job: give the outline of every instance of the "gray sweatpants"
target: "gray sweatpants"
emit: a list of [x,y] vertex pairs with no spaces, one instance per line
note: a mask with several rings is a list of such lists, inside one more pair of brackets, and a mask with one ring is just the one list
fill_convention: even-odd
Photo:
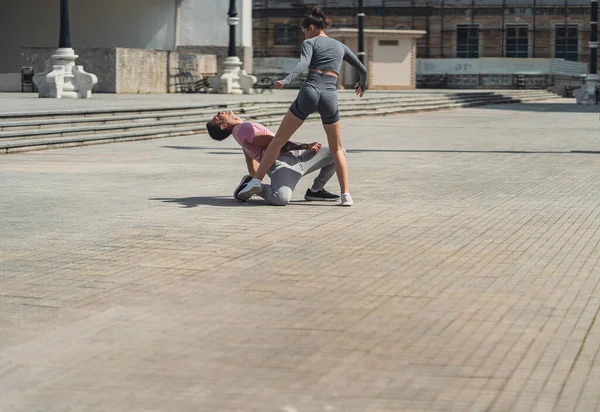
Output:
[[335,173],[334,158],[327,147],[322,147],[320,151],[316,153],[307,150],[301,151],[297,151],[280,155],[272,168],[268,172],[271,181],[271,185],[262,184],[262,192],[260,196],[273,205],[284,206],[288,204],[291,200],[293,191],[302,177],[315,171],[320,169],[320,172],[314,181],[312,189],[316,191],[323,189],[325,185]]

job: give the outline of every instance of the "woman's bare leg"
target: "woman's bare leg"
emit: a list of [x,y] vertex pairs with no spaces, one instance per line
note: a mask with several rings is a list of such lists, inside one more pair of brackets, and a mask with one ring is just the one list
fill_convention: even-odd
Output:
[[297,130],[304,122],[304,121],[298,118],[289,111],[288,111],[284,117],[275,135],[264,154],[257,171],[253,177],[260,180],[263,180],[266,174],[276,161],[280,153],[281,149],[290,139]]
[[335,163],[336,174],[337,174],[342,194],[349,194],[348,171],[347,163],[343,147],[341,141],[341,124],[339,121],[332,124],[323,124],[328,139],[329,149],[333,156]]

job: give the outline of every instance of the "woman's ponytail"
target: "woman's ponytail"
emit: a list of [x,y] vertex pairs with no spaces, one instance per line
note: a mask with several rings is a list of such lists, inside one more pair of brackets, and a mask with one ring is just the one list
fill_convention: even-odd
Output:
[[325,30],[331,26],[332,22],[325,14],[320,7],[314,7],[310,15],[304,19],[302,23],[302,27],[308,29],[310,25],[313,25],[316,29],[321,30]]

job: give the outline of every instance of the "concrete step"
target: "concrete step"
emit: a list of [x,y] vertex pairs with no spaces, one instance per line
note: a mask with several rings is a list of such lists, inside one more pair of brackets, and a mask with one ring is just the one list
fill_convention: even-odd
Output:
[[[54,114],[48,117],[41,117],[32,119],[28,116],[16,117],[5,117],[0,123],[0,136],[2,132],[25,131],[31,131],[37,129],[49,129],[107,125],[134,122],[145,123],[155,121],[161,121],[183,119],[191,116],[212,118],[217,111],[225,109],[234,111],[242,114],[259,112],[268,109],[288,109],[291,102],[285,101],[250,106],[246,105],[225,105],[221,107],[212,106],[207,108],[193,109],[187,108],[179,110],[158,110],[141,113],[124,112],[125,114],[115,112],[109,115],[98,115],[97,113],[81,115],[58,115]],[[370,104],[374,105],[387,102],[408,103],[414,101],[439,99],[438,94],[437,97],[410,98],[402,99],[364,99],[362,104]]]
[[[463,103],[467,104],[474,102],[490,103],[491,104],[504,101],[506,99],[513,99],[512,97],[500,96],[492,96],[483,98],[472,97],[459,100],[445,98],[441,98],[424,100],[416,100],[410,103],[404,103],[400,104],[391,102],[371,105],[359,102],[355,103],[344,103],[340,102],[340,112],[352,110],[361,110],[364,114],[366,110],[370,113],[375,113],[384,110],[398,108],[405,108],[413,110],[422,107],[437,106],[449,104],[458,104]],[[260,111],[244,116],[249,120],[259,120],[264,117],[269,117],[274,114],[272,111]],[[541,99],[546,100],[550,96],[542,95],[540,96],[529,96],[526,98],[539,100]],[[286,111],[275,114],[282,116]],[[520,97],[515,100],[525,99],[525,97]]]
[[[113,123],[135,121],[158,121],[170,119],[178,119],[193,115],[197,116],[208,115],[213,116],[216,111],[224,109],[231,110],[242,113],[251,113],[269,108],[289,107],[290,101],[273,101],[275,102],[214,105],[196,106],[180,106],[168,109],[141,109],[116,111],[90,111],[46,112],[48,114],[38,113],[34,116],[28,113],[23,114],[15,113],[0,115],[0,131],[25,130],[31,129],[50,128],[58,126],[65,127],[72,127],[85,124],[90,125],[99,125]],[[384,102],[409,102],[419,100],[434,100],[446,95],[440,94],[425,94],[398,98],[386,97],[381,98],[373,97],[361,100],[366,104],[376,104]],[[340,99],[340,102],[350,101],[350,99]]]
[[72,147],[107,143],[122,142],[136,140],[145,140],[193,134],[197,134],[206,131],[205,127],[203,126],[185,127],[178,127],[167,129],[157,129],[146,131],[139,131],[116,133],[108,133],[95,136],[86,135],[71,137],[50,138],[42,139],[31,139],[25,140],[0,142],[0,154],[7,153],[12,153],[53,148]]
[[[147,107],[126,108],[120,109],[85,109],[54,111],[0,113],[0,127],[14,123],[18,123],[24,126],[33,126],[40,123],[49,123],[60,124],[62,120],[68,123],[74,119],[78,122],[110,121],[111,119],[118,120],[123,117],[141,119],[156,117],[164,118],[181,116],[182,114],[202,112],[212,113],[220,109],[252,111],[267,106],[290,105],[289,100],[262,102],[249,102],[229,104],[179,105],[171,106],[167,108]],[[371,95],[367,94],[362,101],[408,101],[416,99],[424,99],[445,96],[449,96],[455,99],[461,99],[465,97],[498,95],[499,92],[428,93],[407,93],[397,97]],[[549,92],[538,90],[529,91],[502,91],[501,94],[545,93]],[[341,102],[354,100],[353,95],[340,99]],[[24,123],[29,121],[32,123]]]
[[[115,116],[114,122],[103,123],[97,122],[82,122],[83,126],[72,122],[67,124],[51,122],[52,127],[46,128],[19,129],[0,132],[0,141],[40,138],[63,137],[109,133],[127,132],[137,130],[149,130],[155,128],[184,127],[192,127],[198,124],[203,124],[212,118],[213,112],[209,114],[203,111],[192,111],[186,115],[182,114],[178,116],[169,116],[167,120],[157,120],[161,117],[141,117]],[[416,108],[424,106],[443,105],[449,102],[458,101],[468,103],[475,100],[494,102],[500,97],[494,96],[467,96],[460,100],[448,99],[447,97],[439,98],[415,99],[409,102],[388,100],[376,101],[366,101],[356,100],[352,102],[340,102],[340,111],[360,110],[372,113],[397,107]],[[261,110],[245,116],[248,120],[259,120],[263,117],[282,116],[288,111],[288,105],[276,107],[272,105]]]
[[149,130],[157,128],[161,128],[195,126],[202,122],[202,127],[204,127],[207,117],[202,118],[194,117],[187,117],[187,118],[164,121],[144,122],[126,122],[113,124],[76,127],[45,129],[47,128],[31,130],[21,130],[5,132],[0,132],[0,141],[4,141],[20,139],[28,139],[40,137],[48,138],[53,137],[63,137],[83,135],[124,132],[144,130]]
[[[90,122],[77,123],[76,118],[70,118],[70,122],[64,122],[68,118],[56,119],[62,122],[51,123],[53,128],[33,130],[0,132],[0,154],[107,143],[158,138],[205,133],[205,122],[214,116],[215,105],[208,107],[190,109],[188,105],[185,113],[176,114],[170,110],[160,110],[158,115],[136,111],[127,111],[125,115],[118,111],[110,118],[116,122],[97,124]],[[560,97],[544,91],[526,92],[517,91],[509,93],[494,93],[428,94],[424,96],[411,96],[401,99],[388,98],[378,99],[340,99],[340,110],[342,117],[374,116],[437,110],[505,103],[548,100]],[[244,110],[250,107],[258,109],[248,113],[247,118],[260,122],[266,125],[278,125],[289,106],[289,102],[270,102],[266,105],[251,105],[237,104],[238,110]],[[308,121],[319,121],[319,116],[312,116]],[[72,126],[62,128],[58,126],[67,124]],[[170,120],[163,120],[163,115]]]

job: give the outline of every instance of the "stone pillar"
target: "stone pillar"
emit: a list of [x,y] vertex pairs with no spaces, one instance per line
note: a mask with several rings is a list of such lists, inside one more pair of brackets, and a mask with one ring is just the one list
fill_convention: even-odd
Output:
[[38,89],[40,98],[90,98],[92,95],[92,89],[97,84],[98,80],[96,76],[85,72],[82,66],[76,66],[75,63],[77,56],[71,47],[69,13],[69,0],[61,0],[60,7],[60,30],[59,47],[51,59],[53,69],[34,76],[34,82]]
[[587,76],[585,85],[578,89],[574,90],[573,94],[576,98],[577,104],[588,105],[596,105],[596,92],[600,79],[597,73],[597,66],[598,32],[598,0],[591,0],[590,39],[589,45],[590,49],[589,68],[589,73]]
[[227,21],[230,28],[229,43],[229,49],[228,56],[223,63],[223,68],[221,73],[211,79],[213,89],[219,93],[224,94],[250,94],[254,92],[253,86],[257,81],[256,77],[247,74],[245,70],[242,70],[242,63],[237,55],[236,48],[236,27],[239,23],[239,19],[236,7],[235,0],[230,0],[230,4]]

